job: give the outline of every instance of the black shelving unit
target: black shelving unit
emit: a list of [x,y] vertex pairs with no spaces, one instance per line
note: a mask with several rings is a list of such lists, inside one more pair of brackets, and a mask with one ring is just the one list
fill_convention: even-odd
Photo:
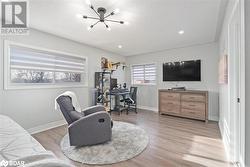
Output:
[[109,112],[111,109],[111,96],[109,94],[111,87],[111,72],[95,72],[95,87],[97,91],[96,100],[96,104],[101,104],[108,108],[109,105]]

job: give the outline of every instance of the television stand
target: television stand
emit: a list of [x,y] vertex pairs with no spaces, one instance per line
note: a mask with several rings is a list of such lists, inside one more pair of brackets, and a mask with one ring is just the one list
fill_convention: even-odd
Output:
[[159,92],[159,113],[169,115],[182,117],[206,121],[207,123],[208,117],[208,91],[187,90],[174,90],[160,89]]

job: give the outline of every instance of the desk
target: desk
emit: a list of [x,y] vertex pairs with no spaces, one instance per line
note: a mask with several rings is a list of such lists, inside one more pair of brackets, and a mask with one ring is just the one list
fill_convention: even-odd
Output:
[[110,105],[110,113],[113,111],[118,111],[120,115],[120,112],[125,108],[121,105],[120,104],[120,96],[124,96],[122,97],[129,95],[130,93],[131,92],[127,89],[115,89],[109,92],[110,97],[111,96],[114,96],[115,98],[115,104],[114,109],[111,109],[111,102]]

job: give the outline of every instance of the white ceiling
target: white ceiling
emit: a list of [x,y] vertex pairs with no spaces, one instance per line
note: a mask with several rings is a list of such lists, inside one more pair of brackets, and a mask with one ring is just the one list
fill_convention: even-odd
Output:
[[[193,45],[208,43],[215,41],[218,37],[219,32],[221,28],[221,24],[226,6],[225,0],[90,0],[95,7],[104,7],[111,11],[116,8],[120,8],[120,13],[112,18],[127,21],[130,25],[122,25],[114,23],[109,24],[112,29],[111,31],[107,31],[103,24],[99,24],[92,30],[88,32],[87,27],[95,22],[94,20],[86,20],[76,17],[77,14],[82,14],[90,16],[95,16],[84,0],[30,0],[30,27],[66,38],[90,45],[122,55],[128,56],[157,51]],[[186,32],[182,35],[178,34],[179,29]],[[118,45],[122,45],[123,49],[119,49]]]

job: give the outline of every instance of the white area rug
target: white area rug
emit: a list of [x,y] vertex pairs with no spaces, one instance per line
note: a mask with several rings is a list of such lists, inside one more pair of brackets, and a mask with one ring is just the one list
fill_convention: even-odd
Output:
[[130,159],[140,154],[147,146],[149,142],[149,138],[146,132],[141,128],[135,125],[128,123],[115,121],[112,131],[112,141],[103,144],[92,146],[83,147],[77,148],[78,147],[69,146],[69,139],[68,135],[64,136],[61,142],[61,148],[63,152],[66,156],[72,160],[82,163],[87,164],[93,164],[100,165],[117,163],[123,161]]

